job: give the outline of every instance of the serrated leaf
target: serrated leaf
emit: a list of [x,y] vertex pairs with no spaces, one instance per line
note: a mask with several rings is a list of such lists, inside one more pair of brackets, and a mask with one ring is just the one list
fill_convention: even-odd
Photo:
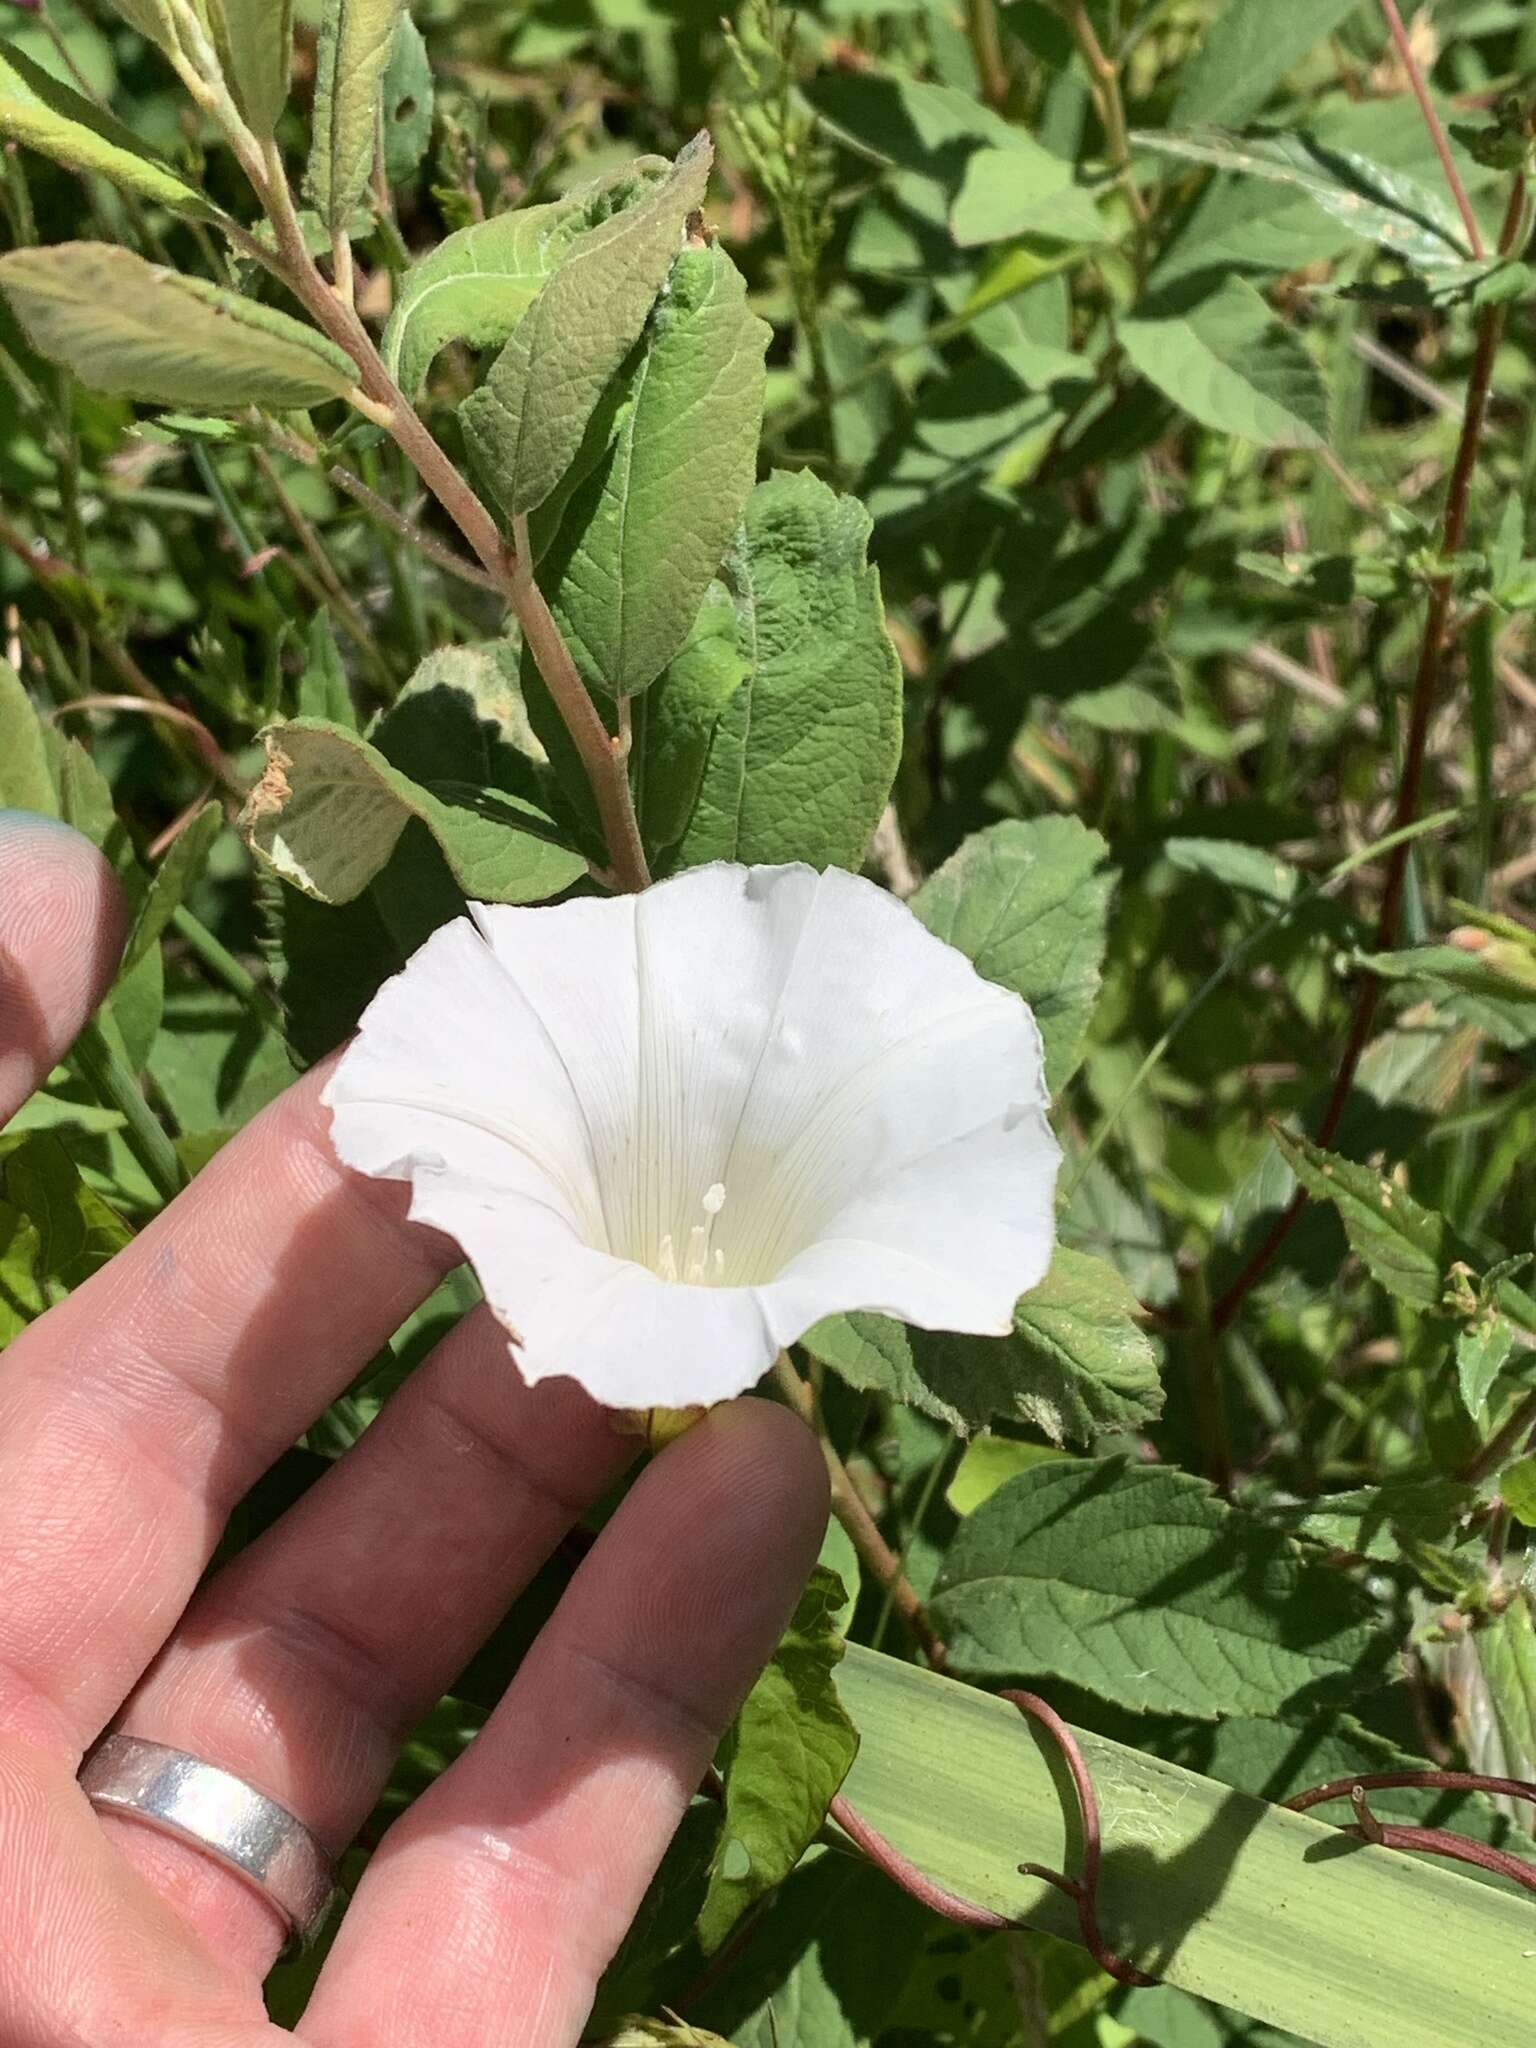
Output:
[[1100,1432],[1138,1427],[1161,1411],[1162,1398],[1152,1346],[1136,1320],[1137,1301],[1119,1275],[1100,1258],[1058,1246],[1045,1280],[1017,1303],[1013,1335],[1000,1339],[909,1329],[891,1319],[864,1311],[815,1324],[803,1340],[805,1347],[856,1388],[885,1392],[959,1429],[975,1429],[999,1418],[1030,1423],[1059,1443],[1066,1437],[1085,1442]]
[[293,46],[292,0],[211,0],[210,9],[215,40],[225,74],[248,126],[262,140],[271,137],[288,100]]
[[127,975],[155,945],[188,892],[200,876],[225,822],[223,807],[218,801],[209,801],[180,832],[149,882],[130,928],[120,972]]
[[380,346],[386,365],[409,397],[414,397],[439,350],[458,340],[477,350],[503,346],[577,238],[667,174],[665,159],[647,157],[548,203],[504,213],[457,230],[416,262],[406,274]]
[[434,80],[425,39],[408,12],[398,21],[382,85],[381,115],[384,173],[388,185],[401,186],[414,176],[431,140],[435,102]]
[[699,1939],[706,1955],[718,1949],[745,1910],[787,1878],[819,1831],[857,1752],[858,1735],[837,1697],[834,1674],[846,1647],[834,1621],[845,1592],[835,1574],[817,1565],[775,1655],[754,1685],[725,1744],[724,1817],[707,1895],[698,1920]]
[[697,801],[713,732],[725,707],[747,676],[748,664],[742,652],[735,608],[728,590],[718,582],[712,585],[687,640],[655,683],[638,699],[633,712],[631,772],[636,815],[648,853],[654,857],[671,849],[684,834]]
[[878,573],[866,560],[870,521],[862,508],[804,471],[776,473],[752,492],[725,570],[735,598],[748,675],[716,724],[696,807],[679,852],[684,866],[715,859],[763,862],[793,860],[858,867],[887,798],[900,753],[901,670],[886,632]]
[[702,131],[681,151],[669,174],[580,237],[523,317],[480,388],[460,409],[460,418],[477,465],[505,513],[514,517],[533,511],[553,492],[574,457],[606,385],[636,342],[679,250],[687,220],[702,204],[713,158],[711,138]]
[[1108,901],[1114,880],[1102,867],[1108,851],[1102,838],[1072,817],[1004,821],[970,837],[912,898],[912,908],[934,934],[967,954],[982,975],[1021,996],[1031,1005],[1045,1046],[1047,1081],[1055,1094],[1075,1071],[1100,984]]
[[50,247],[16,249],[0,258],[0,284],[29,339],[40,353],[69,367],[89,388],[156,403],[230,411],[261,403],[280,410],[313,405],[345,393],[356,381],[356,366],[328,339],[291,317],[203,280],[150,264],[124,248],[78,241]]
[[1133,315],[1120,321],[1116,332],[1129,360],[1151,384],[1203,425],[1267,446],[1319,446],[1326,440],[1329,423],[1328,395],[1320,373],[1303,343],[1276,318],[1260,294],[1243,279],[1227,277],[1212,290],[1206,280],[1195,280],[1144,299]]
[[343,234],[349,215],[365,191],[374,165],[377,117],[384,75],[405,0],[324,0],[318,47],[311,151],[305,189],[333,234]]
[[1336,1205],[1350,1243],[1380,1284],[1399,1299],[1422,1312],[1442,1309],[1450,1270],[1460,1250],[1447,1219],[1417,1202],[1406,1189],[1373,1168],[1325,1151],[1306,1139],[1276,1127],[1274,1135],[1280,1151],[1309,1195]]
[[124,188],[189,218],[217,220],[219,211],[172,167],[142,145],[130,129],[54,76],[12,43],[0,43],[0,134],[24,143],[72,169],[105,175]]
[[736,529],[755,477],[769,328],[748,311],[744,281],[722,249],[707,246],[685,249],[677,259],[650,322],[609,450],[566,506],[558,537],[539,562],[538,579],[588,686],[611,701],[643,692],[685,643]]
[[322,902],[344,906],[359,897],[385,866],[412,820],[419,820],[434,837],[456,881],[468,896],[482,901],[524,903],[551,897],[586,870],[581,858],[550,842],[547,822],[518,795],[465,788],[462,801],[449,801],[403,774],[373,745],[321,720],[303,719],[267,730],[268,767],[248,800],[240,825],[254,853],[284,880]]
[[1215,128],[1184,134],[1139,131],[1131,139],[1139,147],[1300,190],[1356,236],[1384,248],[1415,267],[1432,273],[1471,262],[1459,215],[1437,189],[1403,171],[1376,162],[1364,154],[1324,142],[1302,131],[1237,136]]
[[1456,1364],[1458,1386],[1463,1403],[1472,1419],[1480,1424],[1485,1420],[1488,1396],[1515,1348],[1513,1331],[1507,1319],[1490,1308],[1478,1313],[1457,1335]]
[[1184,127],[1207,123],[1239,123],[1258,111],[1287,73],[1327,38],[1355,8],[1359,0],[1288,0],[1278,8],[1272,0],[1230,0],[1195,45],[1194,54],[1183,69],[1173,111],[1174,125]]
[[1218,1500],[1206,1483],[1183,1472],[1116,1460],[1057,1460],[1009,1481],[963,1523],[940,1571],[930,1609],[958,1671],[974,1676],[1055,1675],[1126,1708],[1212,1719],[1225,1714],[1294,1714],[1322,1707],[1379,1678],[1392,1646],[1368,1598],[1337,1572],[1301,1557],[1292,1545]]

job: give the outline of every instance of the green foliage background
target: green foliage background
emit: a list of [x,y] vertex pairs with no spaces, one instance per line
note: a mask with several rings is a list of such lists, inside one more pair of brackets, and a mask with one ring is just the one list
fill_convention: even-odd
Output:
[[[1407,24],[1431,122],[1377,0],[840,0],[719,20],[715,0],[428,0],[299,7],[291,91],[283,11],[218,0],[215,41],[250,129],[308,167],[303,238],[354,269],[361,319],[436,436],[502,515],[627,766],[642,848],[656,874],[717,857],[862,865],[1037,1011],[1065,1150],[1058,1261],[1002,1341],[937,1337],[866,1315],[819,1325],[798,1358],[824,1427],[964,1679],[1037,1684],[1076,1724],[1272,1800],[1329,1776],[1432,1759],[1498,1773],[1536,1773],[1535,1465],[1536,856],[1531,855],[1533,360],[1525,198],[1536,24],[1517,0],[1434,0]],[[68,817],[116,862],[136,912],[124,973],[73,1055],[0,1137],[0,1342],[92,1272],[306,1062],[340,1042],[374,989],[467,896],[526,902],[597,884],[618,855],[534,645],[374,414],[343,403],[356,367],[273,279],[235,158],[156,51],[159,0],[55,0],[3,23],[0,311],[0,801]],[[913,1658],[887,1595],[836,1528],[793,1630],[721,1753],[724,1805],[697,1804],[604,1991],[593,2036],[668,2010],[751,2047],[1278,2047],[1291,2036],[1171,1990],[1130,1992],[1046,1934],[964,1935],[820,1838],[859,1737],[835,1691],[842,1636]],[[239,1514],[242,1541],[354,1439],[474,1292],[455,1275]],[[560,1584],[553,1567],[412,1746],[384,1805],[393,1812],[467,1741]],[[1435,1818],[1498,1840],[1517,1824],[1465,1798]],[[297,2013],[311,1964],[274,1975],[273,2012]]]

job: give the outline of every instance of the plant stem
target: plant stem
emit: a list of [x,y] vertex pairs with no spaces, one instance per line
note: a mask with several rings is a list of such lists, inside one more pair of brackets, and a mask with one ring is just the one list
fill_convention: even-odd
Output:
[[[1461,429],[1451,471],[1438,552],[1443,567],[1430,583],[1425,623],[1410,702],[1407,734],[1392,821],[1394,833],[1411,825],[1418,814],[1430,719],[1438,701],[1445,657],[1452,638],[1451,619],[1456,559],[1465,541],[1471,486],[1487,407],[1495,358],[1504,327],[1505,306],[1495,303],[1481,312]],[[1346,1042],[1315,1138],[1326,1147],[1337,1133],[1373,1025],[1383,985],[1379,976],[1363,976]],[[1214,1306],[1211,1326],[1218,1333],[1227,1328],[1286,1240],[1308,1198],[1299,1188],[1257,1249]],[[1373,943],[1375,952],[1389,951],[1396,937],[1410,854],[1410,840],[1402,838],[1389,856]],[[1519,234],[1525,203],[1524,177],[1514,179],[1499,244],[1500,255],[1509,254]]]
[[942,1672],[947,1664],[947,1648],[934,1630],[922,1603],[857,1490],[851,1477],[818,1420],[814,1394],[785,1354],[781,1353],[771,1376],[788,1405],[816,1432],[826,1461],[830,1483],[832,1511],[851,1540],[860,1559],[886,1593],[904,1626],[933,1669]]
[[1226,1497],[1232,1494],[1234,1469],[1221,1365],[1211,1324],[1210,1297],[1203,1264],[1195,1254],[1181,1254],[1178,1262],[1180,1293],[1183,1311],[1182,1340],[1190,1372],[1190,1390],[1201,1442],[1206,1475]]
[[75,1042],[71,1056],[99,1102],[105,1107],[119,1111],[125,1119],[124,1140],[160,1195],[169,1202],[187,1185],[187,1176],[168,1136],[151,1109],[137,1081],[110,1042],[98,1018],[88,1022]]
[[265,1026],[285,1035],[281,1011],[270,989],[260,982],[243,964],[185,905],[179,905],[172,915],[172,926],[196,959],[238,999]]
[[453,521],[518,618],[541,675],[570,734],[589,779],[608,843],[609,867],[622,889],[643,890],[650,878],[631,795],[626,764],[618,754],[534,578],[525,521],[517,522],[514,548],[509,550],[491,513],[437,441],[388,372],[354,306],[327,283],[308,254],[276,143],[267,146],[263,195],[290,286],[328,336],[350,355],[361,375],[354,402],[389,433]]
[[1010,93],[1011,81],[1002,47],[995,0],[966,0],[966,28],[982,92],[988,104],[1000,112],[1005,108]]
[[1143,245],[1150,215],[1147,203],[1132,174],[1130,142],[1117,62],[1109,57],[1098,38],[1085,0],[1069,0],[1067,11],[1068,24],[1081,57],[1088,72],[1095,103],[1105,134],[1108,158],[1125,193],[1136,225],[1138,244]]
[[1510,1455],[1536,1426],[1536,1392],[1524,1398],[1501,1427],[1464,1466],[1457,1476],[1468,1483],[1477,1484],[1498,1470]]
[[1448,186],[1462,220],[1471,253],[1475,260],[1482,261],[1486,253],[1478,222],[1451,152],[1448,139],[1414,51],[1396,0],[1379,0],[1398,55],[1424,119]]

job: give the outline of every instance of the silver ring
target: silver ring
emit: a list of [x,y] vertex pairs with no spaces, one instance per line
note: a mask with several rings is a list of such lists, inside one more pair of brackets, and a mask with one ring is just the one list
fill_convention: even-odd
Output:
[[334,1867],[310,1831],[286,1809],[243,1780],[184,1751],[122,1735],[107,1735],[80,1768],[79,1781],[93,1807],[130,1818],[191,1845],[260,1892],[287,1922],[291,1946],[308,1944],[325,1920],[335,1887]]

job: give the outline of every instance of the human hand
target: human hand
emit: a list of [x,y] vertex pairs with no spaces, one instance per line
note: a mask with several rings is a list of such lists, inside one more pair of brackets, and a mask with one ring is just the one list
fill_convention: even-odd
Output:
[[[34,1324],[0,1357],[0,2041],[8,2048],[273,2048],[294,2038],[266,2022],[259,1988],[285,1933],[269,1903],[196,1849],[90,1806],[75,1779],[82,1755],[108,1724],[220,1765],[279,1801],[337,1853],[371,1810],[406,1732],[450,1683],[560,1537],[622,1470],[632,1448],[571,1381],[524,1387],[488,1314],[476,1310],[427,1359],[360,1442],[280,1521],[205,1584],[198,1584],[233,1504],[345,1386],[457,1257],[452,1247],[406,1222],[400,1186],[352,1177],[332,1157],[315,1072],[264,1112],[112,1263]],[[782,1408],[744,1400],[715,1411],[644,1472],[592,1550],[479,1740],[393,1827],[372,1859],[300,2029],[309,2048],[556,2048],[579,2038],[594,1989],[726,1724],[787,1619],[826,1522],[826,1477],[811,1435]],[[0,1124],[49,1071],[109,982],[124,929],[115,883],[94,848],[51,821],[0,813]]]

